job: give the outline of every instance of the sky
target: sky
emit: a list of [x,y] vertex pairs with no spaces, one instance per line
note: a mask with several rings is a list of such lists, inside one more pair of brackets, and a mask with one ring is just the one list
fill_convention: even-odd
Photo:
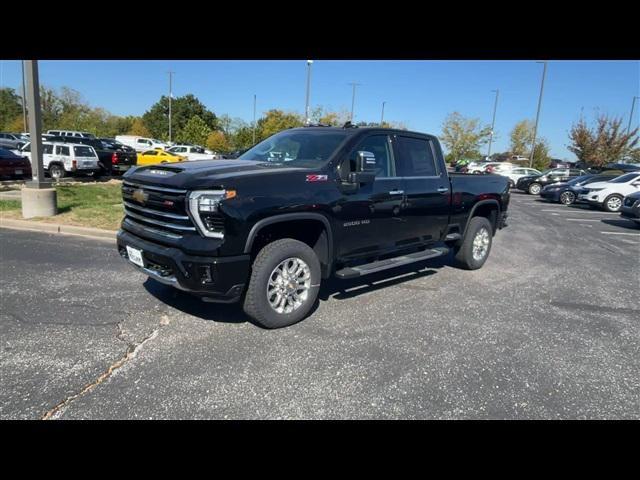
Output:
[[[409,129],[439,135],[442,123],[448,114],[457,111],[465,116],[478,118],[485,124],[491,124],[495,97],[493,90],[499,89],[493,152],[507,151],[509,144],[509,133],[516,122],[525,119],[535,120],[543,69],[543,65],[534,61],[385,61],[315,60],[312,66],[310,102],[312,108],[319,105],[332,110],[351,110],[352,82],[358,82],[353,120],[378,122],[381,116],[382,102],[386,102],[384,120],[404,123]],[[253,117],[253,94],[257,96],[257,115],[273,108],[304,113],[307,71],[306,61],[174,61],[170,60],[154,61],[48,61],[39,61],[40,84],[55,88],[67,86],[79,91],[92,106],[99,106],[117,115],[141,115],[164,94],[168,94],[168,70],[173,71],[173,95],[178,96],[192,93],[217,115],[225,114],[251,122]],[[640,61],[548,61],[538,133],[550,142],[552,158],[575,159],[567,149],[569,129],[582,112],[589,121],[599,112],[622,117],[624,128],[628,124],[633,98],[640,95]],[[21,62],[14,60],[0,60],[0,87],[21,88]],[[631,128],[640,122],[640,99],[637,99]]]

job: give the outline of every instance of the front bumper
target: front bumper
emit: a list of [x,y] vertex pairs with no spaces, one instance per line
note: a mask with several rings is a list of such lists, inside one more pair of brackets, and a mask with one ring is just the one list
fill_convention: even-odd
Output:
[[557,202],[559,201],[559,199],[561,191],[556,189],[557,190],[552,190],[546,191],[543,189],[540,194],[540,198],[541,198],[548,201]]
[[626,218],[640,224],[640,207],[626,206],[623,205],[620,210],[621,217]]
[[[205,298],[209,301],[224,303],[231,303],[239,300],[242,294],[249,275],[250,267],[250,255],[244,255],[229,257],[212,257],[187,255],[177,248],[167,247],[147,241],[121,229],[117,235],[117,247],[120,254],[131,266],[159,282],[173,287]],[[130,246],[141,250],[145,267],[141,267],[128,260],[126,246]]]

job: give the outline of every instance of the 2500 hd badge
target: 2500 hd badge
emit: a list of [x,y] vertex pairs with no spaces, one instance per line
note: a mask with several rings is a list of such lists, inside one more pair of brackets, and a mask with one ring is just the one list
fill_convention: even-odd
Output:
[[[133,168],[124,175],[122,193],[126,212],[117,239],[119,253],[133,266],[155,280],[211,302],[241,302],[245,313],[263,327],[274,328],[290,325],[306,317],[317,300],[320,283],[328,278],[351,279],[452,253],[455,263],[465,269],[480,269],[489,256],[494,235],[505,225],[509,200],[508,178],[492,174],[484,175],[448,174],[438,139],[431,135],[390,129],[345,127],[312,126],[285,130],[262,141],[235,160],[215,160]],[[462,198],[465,202],[453,204],[452,198]]]

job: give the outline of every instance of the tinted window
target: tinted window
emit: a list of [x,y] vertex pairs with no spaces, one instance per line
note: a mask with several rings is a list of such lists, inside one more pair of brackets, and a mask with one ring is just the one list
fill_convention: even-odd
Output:
[[70,152],[69,147],[65,146],[57,146],[56,149],[56,154],[58,155],[69,156],[70,154]]
[[611,183],[624,183],[629,182],[639,177],[640,177],[640,174],[636,173],[629,173],[618,177],[613,180],[611,180]]
[[94,157],[95,155],[92,148],[88,146],[74,146],[74,150],[75,156],[80,157]]
[[374,154],[376,162],[376,177],[384,177],[395,176],[395,165],[393,165],[393,159],[390,146],[387,135],[374,135],[366,138],[354,149],[349,158],[350,161],[351,171],[355,171],[355,163],[358,151],[366,151]]
[[43,147],[43,154],[53,154],[53,145],[49,144],[44,144]]
[[158,153],[158,151],[154,150],[150,150],[142,153],[144,154],[142,155],[157,155]]
[[397,141],[400,157],[400,161],[399,172],[400,176],[433,176],[437,175],[433,153],[430,142],[426,139],[398,136]]

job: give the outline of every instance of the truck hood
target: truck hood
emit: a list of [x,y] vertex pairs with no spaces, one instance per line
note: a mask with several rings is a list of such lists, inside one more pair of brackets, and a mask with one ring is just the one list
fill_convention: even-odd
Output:
[[297,167],[290,167],[282,163],[241,160],[200,160],[195,161],[144,166],[133,169],[124,175],[124,180],[185,189],[222,187],[237,179],[262,175],[267,176],[299,171],[304,171],[309,169]]

